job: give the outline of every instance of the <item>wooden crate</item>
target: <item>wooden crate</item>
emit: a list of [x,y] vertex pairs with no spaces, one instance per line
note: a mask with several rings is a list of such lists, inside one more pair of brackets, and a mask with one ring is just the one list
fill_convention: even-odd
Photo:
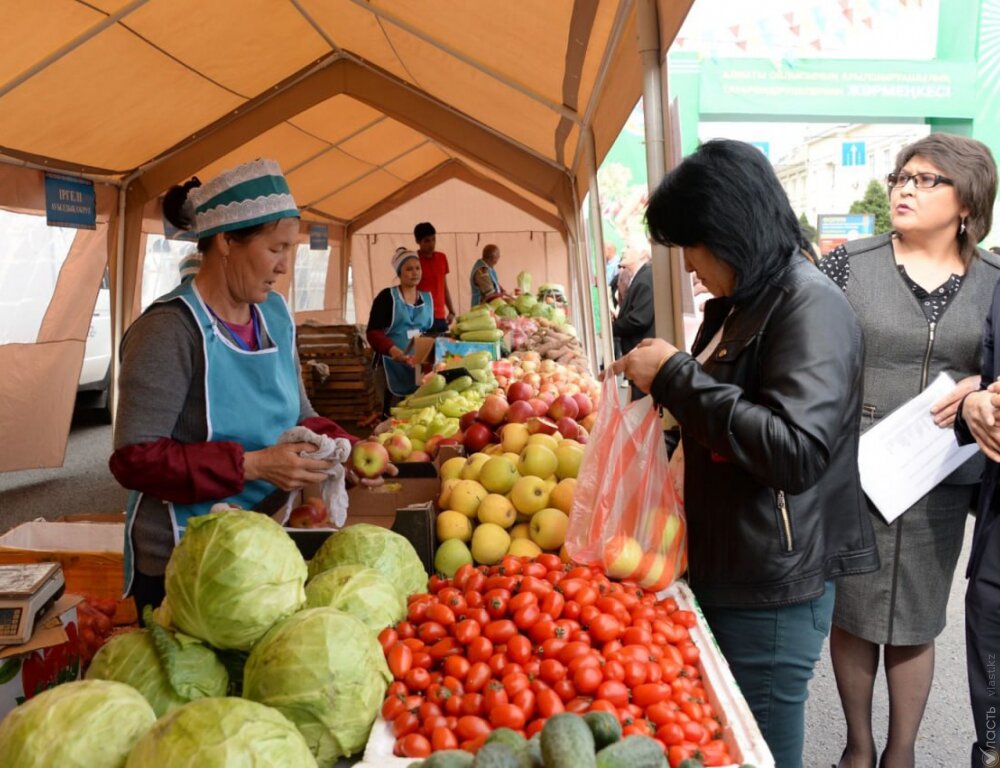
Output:
[[297,332],[299,353],[305,390],[317,413],[331,419],[341,421],[357,421],[380,409],[375,385],[372,364],[372,351],[364,341],[360,330],[355,325],[302,325]]
[[297,326],[297,343],[300,356],[303,360],[308,359],[339,357],[344,356],[348,357],[361,355],[365,346],[357,325],[316,325],[309,324]]

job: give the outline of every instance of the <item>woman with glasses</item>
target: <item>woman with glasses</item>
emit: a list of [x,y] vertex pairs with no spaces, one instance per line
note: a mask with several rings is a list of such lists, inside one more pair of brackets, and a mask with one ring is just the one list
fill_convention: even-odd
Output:
[[[931,408],[934,421],[941,429],[951,429],[962,398],[980,386],[980,336],[1000,272],[1000,259],[976,246],[989,233],[998,177],[991,151],[977,140],[946,134],[932,134],[902,149],[887,180],[893,232],[847,243],[827,255],[818,266],[844,290],[860,319],[865,335],[864,403],[859,417],[864,431],[923,390],[943,371],[956,382],[954,389]],[[832,660],[847,725],[847,742],[839,768],[867,768],[876,764],[876,749],[871,722],[873,687],[881,655],[884,660],[890,706],[889,732],[879,765],[888,768],[914,766],[915,742],[933,677],[935,638],[945,627],[947,601],[974,489],[982,470],[981,456],[972,458],[889,525],[869,503],[881,564],[877,572],[842,579],[838,584],[830,643]]]
[[685,265],[715,297],[706,303],[704,321],[690,356],[661,339],[646,339],[610,367],[610,374],[622,373],[675,417],[683,438],[672,459],[671,469],[681,476],[689,539],[689,583],[780,768],[800,768],[809,681],[830,627],[836,578],[878,568],[873,532],[862,498],[857,465],[863,353],[861,326],[843,295],[804,255],[801,229],[769,162],[756,148],[738,141],[716,140],[704,144],[663,179],[649,200],[646,218],[653,240],[683,246]]

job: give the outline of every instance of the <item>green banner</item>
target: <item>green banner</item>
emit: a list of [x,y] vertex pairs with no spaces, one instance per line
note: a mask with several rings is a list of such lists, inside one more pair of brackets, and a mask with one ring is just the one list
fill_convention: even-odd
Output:
[[944,62],[823,59],[786,61],[759,59],[717,59],[701,61],[700,109],[702,120],[714,115],[758,115],[841,118],[864,115],[866,119],[880,118],[907,119],[947,118],[972,119],[976,109],[976,64],[972,62]]

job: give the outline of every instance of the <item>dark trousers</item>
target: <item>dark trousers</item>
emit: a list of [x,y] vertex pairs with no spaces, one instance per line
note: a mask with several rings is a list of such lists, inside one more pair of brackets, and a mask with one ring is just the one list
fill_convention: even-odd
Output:
[[158,608],[165,598],[165,576],[152,576],[144,574],[138,570],[135,571],[129,595],[134,598],[141,623],[145,624],[142,617],[142,613],[145,606],[150,606],[154,609]]
[[440,318],[434,320],[432,325],[428,332],[432,334],[444,333],[448,331],[448,323],[446,318]]
[[775,608],[722,608],[702,607],[703,613],[775,759],[776,768],[801,768],[804,739],[804,713],[809,683],[831,625],[835,589],[833,581],[827,582],[825,595],[805,603]]
[[977,520],[976,543],[966,594],[966,630],[967,664],[971,705],[977,740],[971,751],[970,765],[976,768],[991,768],[1000,764],[1000,752],[998,748],[998,726],[1000,722],[1000,699],[997,687],[997,664],[1000,653],[1000,547],[1000,520],[994,512],[985,514],[986,519]]

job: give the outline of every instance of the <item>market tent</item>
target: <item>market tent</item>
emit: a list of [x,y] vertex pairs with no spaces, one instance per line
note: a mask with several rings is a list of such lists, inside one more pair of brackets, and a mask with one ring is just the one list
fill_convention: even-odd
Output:
[[[156,200],[171,185],[193,174],[204,176],[257,156],[275,157],[286,170],[305,222],[328,223],[336,255],[326,285],[325,310],[343,310],[354,222],[442,166],[452,164],[492,185],[491,196],[531,206],[565,238],[576,295],[589,300],[581,248],[580,205],[597,162],[604,156],[642,91],[642,69],[637,41],[639,10],[655,12],[661,60],[693,0],[523,0],[504,4],[464,0],[212,0],[17,0],[7,6],[0,40],[0,161],[24,166],[0,195],[0,206],[40,212],[22,198],[38,199],[44,169],[85,176],[119,194],[110,205],[99,205],[112,280],[116,340],[138,310],[145,241],[160,228]],[[0,433],[32,435],[30,449],[0,449],[0,470],[60,464],[72,405],[72,364],[55,364],[36,349],[17,352],[25,374],[0,381]],[[77,318],[60,329],[59,340],[82,344],[102,271],[89,263],[71,296],[56,310]],[[46,409],[18,408],[38,391],[45,391]],[[42,427],[38,410],[61,414]],[[2,344],[0,356],[15,353]]]

